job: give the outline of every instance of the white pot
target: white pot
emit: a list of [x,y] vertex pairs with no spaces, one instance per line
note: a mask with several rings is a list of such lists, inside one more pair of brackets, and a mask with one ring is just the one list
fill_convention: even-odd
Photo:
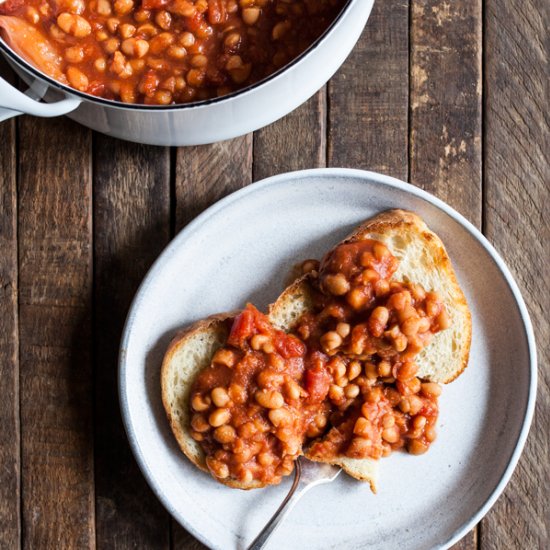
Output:
[[[169,146],[194,145],[216,142],[245,134],[269,124],[287,114],[305,101],[324,85],[342,64],[356,43],[369,17],[374,0],[349,0],[338,17],[322,36],[308,50],[286,67],[261,82],[227,96],[190,104],[175,105],[167,107],[127,104],[106,100],[77,91],[46,76],[18,56],[0,39],[0,50],[15,70],[31,88],[25,95],[0,78],[0,121],[24,113],[45,117],[59,116],[65,114],[79,123],[110,136],[146,144]],[[47,103],[37,102],[42,97]]]

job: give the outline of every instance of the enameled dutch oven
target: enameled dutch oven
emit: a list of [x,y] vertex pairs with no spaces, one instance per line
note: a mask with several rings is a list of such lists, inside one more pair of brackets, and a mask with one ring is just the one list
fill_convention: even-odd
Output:
[[290,112],[309,98],[334,74],[354,47],[369,17],[374,0],[350,0],[327,30],[309,49],[287,66],[260,82],[226,96],[200,102],[168,106],[159,106],[128,104],[107,100],[77,91],[46,76],[16,54],[0,38],[0,50],[17,73],[31,88],[24,94],[0,78],[0,122],[23,113],[43,117],[66,115],[85,126],[114,137],[146,144],[175,146],[205,144],[232,138],[255,130],[271,123]]

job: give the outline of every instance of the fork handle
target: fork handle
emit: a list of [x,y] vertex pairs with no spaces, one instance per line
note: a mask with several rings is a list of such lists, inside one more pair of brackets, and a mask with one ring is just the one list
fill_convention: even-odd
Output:
[[248,547],[247,550],[259,550],[263,548],[271,536],[290,512],[294,506],[306,491],[305,490],[297,491],[299,485],[301,474],[301,465],[299,460],[295,462],[295,475],[293,484],[287,496],[261,532]]

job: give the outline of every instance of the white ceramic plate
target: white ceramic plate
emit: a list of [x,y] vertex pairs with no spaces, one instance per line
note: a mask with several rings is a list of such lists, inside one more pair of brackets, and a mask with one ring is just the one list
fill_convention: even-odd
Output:
[[427,454],[419,457],[397,452],[382,461],[378,495],[373,495],[367,486],[344,475],[331,484],[314,489],[303,498],[271,540],[268,548],[303,549],[405,549],[446,548],[459,539],[486,513],[508,482],[525,442],[533,412],[536,389],[536,356],[534,339],[528,313],[516,285],[500,257],[482,235],[458,213],[434,197],[406,183],[374,173],[340,169],[324,169],[285,174],[256,183],[220,201],[197,218],[176,237],[153,266],[135,297],[125,328],[120,355],[120,395],[122,411],[131,446],[150,485],[174,518],[208,546],[218,549],[245,549],[274,511],[289,488],[289,479],[277,487],[245,492],[224,487],[194,467],[179,450],[169,430],[160,399],[159,370],[164,351],[176,330],[209,314],[238,308],[251,301],[262,309],[277,297],[292,266],[298,261],[323,254],[363,220],[383,210],[399,206],[417,212],[445,242],[473,314],[473,339],[469,366],[459,379],[445,388],[440,402],[439,437]]

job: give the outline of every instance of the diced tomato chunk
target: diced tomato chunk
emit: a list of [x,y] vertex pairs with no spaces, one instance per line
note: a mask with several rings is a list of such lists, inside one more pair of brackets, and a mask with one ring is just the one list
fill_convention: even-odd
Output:
[[288,359],[294,357],[300,357],[304,355],[306,350],[305,344],[297,338],[289,335],[283,335],[275,341],[275,346],[277,351],[283,358]]
[[25,4],[25,0],[7,0],[0,4],[0,15],[13,15]]
[[331,382],[331,377],[324,363],[316,362],[315,366],[310,366],[305,373],[305,388],[309,395],[309,400],[313,403],[320,403],[325,399],[328,393]]
[[143,9],[148,9],[146,10],[155,9],[159,9],[169,4],[171,0],[142,0],[142,4],[141,5]]

